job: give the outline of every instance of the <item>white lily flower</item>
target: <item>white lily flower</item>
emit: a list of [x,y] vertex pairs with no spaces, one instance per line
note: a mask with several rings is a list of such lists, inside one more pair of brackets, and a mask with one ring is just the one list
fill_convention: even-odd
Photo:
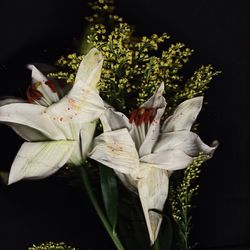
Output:
[[114,169],[121,180],[127,188],[138,193],[142,206],[150,238],[151,244],[156,240],[162,220],[161,215],[151,210],[154,209],[162,211],[168,194],[169,178],[172,171],[182,169],[192,162],[195,156],[202,152],[211,157],[217,145],[210,147],[202,142],[198,135],[190,131],[192,125],[201,109],[203,98],[198,97],[185,101],[178,106],[173,115],[169,116],[161,127],[161,118],[165,110],[166,102],[162,94],[164,90],[164,86],[162,83],[153,96],[137,110],[134,111],[129,120],[124,114],[115,111],[111,108],[107,109],[101,119],[104,129],[104,133],[94,139],[94,147],[89,157],[98,161],[105,165]]
[[24,142],[16,156],[11,168],[8,184],[16,182],[24,178],[28,179],[44,178],[54,173],[66,163],[80,164],[85,159],[93,138],[96,122],[104,110],[104,104],[96,89],[96,85],[100,77],[103,60],[102,56],[97,49],[92,49],[84,58],[80,65],[76,76],[74,85],[66,95],[60,99],[60,95],[56,84],[49,81],[35,66],[31,65],[29,67],[32,71],[32,77],[33,83],[27,92],[27,96],[30,103],[13,98],[10,98],[0,101],[0,122],[10,126],[22,137],[29,142]]

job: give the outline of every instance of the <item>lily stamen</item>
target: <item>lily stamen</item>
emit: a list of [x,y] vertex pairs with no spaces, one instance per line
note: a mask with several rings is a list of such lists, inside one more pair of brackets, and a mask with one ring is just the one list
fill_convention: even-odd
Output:
[[[33,83],[27,90],[26,95],[29,102],[32,103],[38,104],[44,106],[49,106],[53,103],[54,103],[58,102],[60,98],[59,94],[57,90],[58,90],[55,83],[50,80],[44,79],[42,78],[36,81],[33,81]],[[31,67],[33,71],[38,70]]]
[[129,123],[132,123],[134,121],[137,114],[138,110],[134,110],[131,115],[129,121]]
[[155,109],[154,108],[150,108],[149,110],[148,108],[148,114],[144,121],[146,123],[150,122],[150,124],[153,120],[155,115]]
[[29,102],[32,103],[37,100],[40,100],[43,96],[43,94],[35,88],[36,87],[32,85],[30,86],[29,86],[26,92],[26,95]]
[[146,118],[148,111],[145,109],[139,109],[139,112],[137,113],[140,113],[138,117],[137,118],[136,124],[137,126],[141,125],[145,118]]
[[149,121],[150,123],[152,122],[154,117],[154,113],[155,109],[154,108],[144,109],[146,108],[141,108],[133,111],[129,120],[129,124],[130,123],[134,122],[137,126],[140,126],[144,121],[144,124],[147,124]]

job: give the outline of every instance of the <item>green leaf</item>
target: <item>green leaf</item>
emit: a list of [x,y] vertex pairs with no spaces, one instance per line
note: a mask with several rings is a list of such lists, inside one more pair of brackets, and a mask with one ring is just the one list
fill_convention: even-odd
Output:
[[101,185],[103,199],[106,212],[108,218],[114,231],[117,221],[118,198],[117,180],[114,172],[112,169],[100,164],[99,165],[99,169]]
[[125,249],[134,250],[151,250],[147,227],[145,221],[144,215],[138,195],[135,194],[121,186],[121,191],[119,194],[119,222],[117,226],[117,230],[120,238],[124,244]]

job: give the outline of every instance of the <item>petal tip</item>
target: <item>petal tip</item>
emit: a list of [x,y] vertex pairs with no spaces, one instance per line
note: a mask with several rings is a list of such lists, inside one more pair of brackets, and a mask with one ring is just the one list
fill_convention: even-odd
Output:
[[95,57],[98,62],[99,63],[103,61],[103,57],[100,51],[96,48],[93,48],[87,53],[86,58],[87,56],[91,57]]
[[159,90],[161,94],[163,94],[165,87],[165,86],[163,82],[159,85],[158,90]]
[[12,177],[14,176],[10,173],[8,180],[7,185],[10,185],[15,183],[22,179],[23,178],[18,178]]
[[26,68],[30,70],[34,69],[32,68],[35,67],[33,64],[28,64],[27,66],[26,64]]
[[212,150],[211,151],[211,155],[210,153],[211,157],[212,157],[215,151],[219,145],[219,141],[218,140],[214,140],[211,144],[210,146]]
[[214,140],[211,144],[211,147],[216,148],[219,146],[219,141],[218,140]]
[[197,104],[201,107],[203,103],[204,97],[202,96],[196,96],[198,97],[194,97],[192,98],[187,100],[187,102],[190,102],[194,104]]
[[208,159],[211,159],[213,156],[215,151],[219,145],[219,141],[218,140],[214,140],[210,145],[210,152],[208,154]]
[[39,82],[45,82],[47,81],[47,77],[41,72],[40,71],[36,66],[32,64],[29,64],[25,67],[27,67],[27,69],[31,70],[31,75],[32,81],[33,83],[38,81]]

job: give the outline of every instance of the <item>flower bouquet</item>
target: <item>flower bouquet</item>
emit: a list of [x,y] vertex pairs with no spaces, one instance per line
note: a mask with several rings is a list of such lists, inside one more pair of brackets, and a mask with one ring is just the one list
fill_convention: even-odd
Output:
[[[101,0],[90,4],[94,14],[86,18],[89,24],[80,43],[78,52],[62,56],[53,67],[44,64],[28,65],[33,81],[27,90],[27,100],[11,97],[0,99],[0,122],[9,126],[25,140],[17,154],[7,178],[8,185],[24,179],[36,179],[45,178],[55,173],[59,176],[66,176],[79,188],[84,187],[87,194],[116,249],[125,249],[186,250],[195,247],[190,241],[192,199],[198,190],[197,178],[205,161],[212,157],[218,144],[216,140],[209,146],[203,142],[197,134],[196,119],[202,108],[204,94],[212,78],[220,73],[210,65],[201,67],[188,77],[182,75],[182,68],[188,61],[193,51],[181,43],[166,45],[170,38],[167,34],[146,36],[136,34],[135,29],[116,14],[113,1]],[[33,245],[28,249],[75,249],[64,244],[48,242],[39,246]]]

